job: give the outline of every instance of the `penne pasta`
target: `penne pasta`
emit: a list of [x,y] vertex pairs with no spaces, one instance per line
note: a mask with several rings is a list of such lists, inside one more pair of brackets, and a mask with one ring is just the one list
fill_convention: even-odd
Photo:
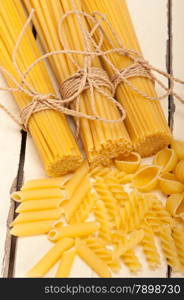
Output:
[[76,250],[74,249],[68,251],[63,253],[59,266],[56,273],[56,278],[64,278],[69,277],[69,276],[72,266],[76,253]]
[[21,191],[36,190],[44,189],[57,188],[64,189],[64,186],[69,179],[70,179],[71,175],[72,174],[67,174],[67,175],[60,177],[51,178],[35,179],[29,180],[25,183],[21,189]]
[[48,199],[52,199],[57,198],[61,200],[65,200],[66,198],[66,192],[58,188],[48,188],[50,189],[30,190],[26,190],[15,192],[11,194],[11,198],[17,202],[22,202],[32,200]]
[[83,199],[88,192],[89,192],[90,188],[90,184],[88,175],[87,175],[83,178],[82,182],[75,191],[72,196],[63,207],[65,216],[68,222],[69,222],[80,205]]
[[77,239],[76,242],[76,250],[78,255],[101,277],[111,277],[111,274],[109,269],[106,263],[102,260],[86,245],[84,241]]
[[67,183],[66,186],[66,190],[68,194],[68,195],[70,199],[81,183],[82,181],[87,175],[89,171],[89,165],[87,161],[84,161],[81,166],[73,175]]
[[17,207],[16,212],[18,213],[34,211],[46,210],[50,209],[54,209],[59,208],[63,201],[64,200],[57,199],[51,199],[35,200],[31,200],[23,202]]
[[63,253],[64,252],[69,249],[74,245],[74,240],[69,238],[64,238],[56,243],[39,261],[32,269],[27,272],[26,276],[29,277],[43,277],[55,263],[59,260]]
[[62,238],[67,237],[77,237],[86,236],[94,232],[95,232],[100,228],[100,224],[96,222],[86,222],[84,223],[83,223],[72,225],[55,228],[52,229],[48,234],[48,236],[49,240],[54,241],[54,242]]
[[10,229],[10,234],[16,236],[21,237],[26,236],[39,235],[48,233],[51,228],[52,228],[52,223],[53,225],[54,220],[50,220],[48,221],[42,220],[44,221],[31,222],[20,224],[15,224],[11,230]]
[[10,226],[14,226],[16,224],[31,222],[47,220],[55,220],[59,219],[63,211],[62,207],[57,209],[45,210],[41,211],[25,212],[19,214],[10,225]]

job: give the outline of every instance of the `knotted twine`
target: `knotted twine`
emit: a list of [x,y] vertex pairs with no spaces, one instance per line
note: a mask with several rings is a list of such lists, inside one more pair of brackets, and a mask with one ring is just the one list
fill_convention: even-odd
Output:
[[[0,70],[8,76],[14,83],[17,88],[0,88],[0,90],[4,90],[12,92],[22,92],[32,98],[32,101],[22,109],[20,114],[21,122],[5,107],[0,103],[0,108],[4,110],[15,122],[22,126],[24,130],[28,130],[28,123],[31,116],[37,112],[49,109],[55,110],[74,117],[113,123],[122,121],[125,117],[125,112],[120,103],[115,100],[113,96],[118,85],[122,82],[126,84],[133,90],[140,95],[149,100],[160,100],[171,94],[177,98],[180,102],[184,103],[183,99],[173,91],[174,87],[174,81],[184,85],[184,82],[174,77],[169,74],[158,69],[148,63],[141,54],[134,50],[125,48],[121,43],[119,38],[113,30],[112,26],[109,22],[106,17],[98,12],[94,12],[93,16],[81,11],[75,9],[64,14],[59,23],[59,34],[63,48],[63,50],[56,50],[43,55],[34,61],[23,74],[16,63],[16,54],[22,38],[26,30],[32,19],[34,10],[32,10],[17,40],[12,57],[12,61],[15,68],[21,79],[21,83],[17,82],[13,76],[4,68],[0,66]],[[60,87],[61,95],[47,94],[40,94],[26,81],[26,77],[32,69],[41,61],[51,56],[60,54],[64,54],[68,55],[70,59],[77,67],[78,71],[63,82]],[[84,38],[85,46],[83,51],[67,49],[65,44],[61,36],[61,26],[65,19],[72,14],[78,17],[80,28]],[[94,99],[94,89],[114,103],[121,113],[121,117],[117,120],[107,120],[97,115]],[[133,77],[146,77],[153,81],[158,83],[167,93],[159,97],[152,97],[144,93],[138,89],[128,80]],[[79,111],[79,98],[82,92],[87,89],[90,89],[90,98],[93,115],[86,114]],[[127,56],[132,60],[132,64],[122,70],[118,70],[112,62],[107,57],[110,53],[115,53],[121,56]],[[106,72],[102,69],[93,67],[91,65],[93,58],[102,56],[115,72],[110,81]],[[79,15],[90,18],[94,25],[90,32],[87,32],[80,21]],[[113,41],[111,41],[103,30],[101,23],[103,20],[108,25],[119,48],[115,47]],[[170,80],[171,84],[170,89],[166,86],[150,72],[155,71]],[[84,55],[84,68],[81,70],[74,59],[71,54]],[[102,51],[101,47],[103,43],[103,38],[107,38],[112,48],[106,51]],[[97,44],[93,38],[95,32],[99,33],[99,43]],[[104,86],[110,92],[112,96],[103,90]],[[96,16],[101,16],[98,22]],[[79,122],[77,126],[79,130]],[[93,44],[93,49],[90,48]]]

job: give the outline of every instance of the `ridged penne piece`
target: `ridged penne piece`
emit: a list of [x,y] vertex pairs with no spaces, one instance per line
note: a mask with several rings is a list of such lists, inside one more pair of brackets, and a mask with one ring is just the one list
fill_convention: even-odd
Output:
[[184,272],[184,226],[176,222],[173,228],[172,234],[173,240],[174,240],[177,251],[178,256],[182,267],[182,271]]
[[48,234],[49,241],[50,240],[54,242],[65,237],[77,237],[86,236],[92,233],[97,231],[100,227],[100,224],[96,222],[87,222],[83,223],[71,225],[58,227],[53,228]]
[[16,224],[31,222],[47,220],[56,220],[60,218],[63,211],[62,207],[57,209],[48,210],[38,211],[28,212],[20,213],[14,220],[10,225],[10,226],[14,226]]
[[27,190],[23,190],[15,192],[11,194],[11,198],[17,202],[22,202],[32,200],[52,199],[54,199],[58,198],[62,200],[65,200],[66,198],[66,192],[58,188],[47,188],[49,189],[45,189]]
[[143,222],[143,224],[141,224],[141,228],[142,228],[144,232],[144,236],[141,242],[146,259],[150,268],[152,269],[156,269],[160,264],[160,257],[156,247],[154,233],[151,227],[147,222]]
[[97,200],[97,197],[95,193],[93,193],[89,192],[83,199],[81,204],[73,216],[70,221],[71,224],[79,223],[83,222],[89,217],[90,213],[93,209]]
[[107,249],[106,248],[103,242],[99,238],[91,237],[87,238],[89,239],[85,239],[85,242],[88,247],[101,259],[114,271],[116,271],[120,268],[120,264],[119,260],[113,257],[113,252]]
[[31,200],[23,202],[17,207],[16,212],[18,213],[34,211],[39,211],[43,210],[54,209],[59,208],[63,201],[64,200],[56,199],[51,199],[35,200]]
[[133,250],[130,250],[128,251],[123,255],[121,257],[124,263],[129,269],[131,272],[135,273],[139,271],[142,267],[142,266],[138,258],[135,254]]
[[61,258],[61,260],[56,273],[56,278],[64,278],[69,277],[70,272],[72,267],[73,262],[75,258],[76,252],[75,247],[74,249],[64,252]]
[[79,187],[84,178],[86,178],[87,175],[89,171],[89,165],[87,161],[85,160],[82,164],[77,170],[77,171],[73,173],[72,177],[70,179],[66,184],[65,186],[67,194],[68,194],[68,198],[71,198]]
[[111,277],[111,274],[109,269],[106,263],[101,259],[86,245],[84,241],[77,239],[76,242],[76,246],[77,254],[101,277]]
[[89,177],[90,176],[86,175],[85,176],[82,181],[82,182],[74,192],[72,196],[63,207],[65,216],[67,221],[70,222],[71,219],[82,202],[82,201],[85,196],[89,191],[90,189],[90,184]]
[[111,237],[112,225],[109,217],[108,212],[103,201],[102,200],[98,200],[95,205],[94,209],[94,213],[96,220],[96,221],[100,223],[100,228],[98,234],[101,239],[107,242],[109,242],[111,241]]
[[59,259],[65,251],[71,248],[74,244],[74,240],[70,238],[64,238],[56,243],[35,265],[32,269],[27,272],[26,276],[29,277],[43,277],[49,270]]
[[15,224],[11,230],[10,229],[10,234],[16,236],[21,237],[25,236],[40,235],[48,233],[50,229],[51,229],[54,222],[54,220],[45,221],[43,220],[44,221],[31,222],[20,224]]
[[70,179],[71,175],[72,174],[68,174],[61,177],[49,178],[34,179],[30,180],[29,180],[22,186],[21,191],[33,190],[37,189],[36,190],[48,188],[58,188],[63,189],[66,182]]
[[172,231],[169,225],[164,225],[160,227],[159,236],[160,239],[163,252],[168,265],[171,266],[174,271],[176,271],[180,272],[182,269],[176,246],[174,240],[172,236]]

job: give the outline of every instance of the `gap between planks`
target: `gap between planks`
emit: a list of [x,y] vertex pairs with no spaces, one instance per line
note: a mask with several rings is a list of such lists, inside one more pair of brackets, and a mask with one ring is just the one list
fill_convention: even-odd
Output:
[[[172,75],[173,75],[173,0],[168,0],[167,3],[167,19],[168,33],[168,37],[166,46],[166,68],[168,73]],[[175,105],[173,96],[169,94],[168,99],[168,123],[171,130],[173,133],[174,123]],[[169,265],[167,268],[167,275],[166,273],[167,278],[170,278],[172,275],[172,269]],[[170,89],[171,85],[171,81],[169,78],[168,82],[168,86]]]
[[[16,251],[16,242],[17,238],[13,236],[10,235],[9,230],[9,225],[13,220],[15,218],[16,214],[15,209],[16,211],[17,204],[15,201],[11,200],[8,216],[7,223],[7,232],[6,237],[4,254],[2,270],[2,274],[3,278],[12,278],[14,273],[14,266]],[[20,190],[21,187],[23,182],[24,172],[24,167],[26,148],[27,134],[26,132],[22,130],[21,133],[21,142],[20,149],[19,162],[16,179],[15,178],[11,187],[10,192],[11,193],[15,191]]]

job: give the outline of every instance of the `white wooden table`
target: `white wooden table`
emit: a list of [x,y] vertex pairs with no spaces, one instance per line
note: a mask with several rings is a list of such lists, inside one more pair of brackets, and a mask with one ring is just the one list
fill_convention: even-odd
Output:
[[[30,136],[20,132],[19,128],[0,110],[0,202],[0,264],[1,276],[7,276],[22,277],[29,268],[50,248],[50,244],[44,236],[13,239],[13,243],[16,242],[16,248],[12,244],[11,261],[9,272],[4,268],[3,260],[5,253],[5,243],[7,232],[7,221],[9,210],[12,211],[10,200],[10,190],[14,180],[14,186],[16,185],[15,178],[20,188],[23,181],[33,178],[45,177],[44,172]],[[184,0],[127,0],[129,7],[137,33],[145,58],[157,67],[170,72],[173,71],[174,75],[180,78],[184,78],[184,42],[183,38],[184,34]],[[184,139],[183,133],[184,121],[184,107],[175,100],[176,109],[174,114],[171,110],[174,100],[170,97],[162,102],[165,114],[176,138],[180,139]],[[155,271],[150,271],[145,262],[143,270],[138,273],[136,277],[167,277],[167,267],[163,259],[160,268]],[[75,263],[71,276],[76,277],[94,277],[96,276],[80,259],[76,259]],[[8,93],[0,92],[0,102],[6,104],[12,112],[18,113],[12,97]],[[135,274],[130,274],[128,270],[124,268],[114,276],[121,277],[135,277]],[[180,86],[176,86],[176,90],[184,99],[184,88]],[[47,276],[52,276],[55,274],[56,266],[55,266]],[[181,276],[183,275],[170,272],[172,277]],[[6,84],[0,76],[0,86]],[[159,95],[162,92],[158,90]]]

